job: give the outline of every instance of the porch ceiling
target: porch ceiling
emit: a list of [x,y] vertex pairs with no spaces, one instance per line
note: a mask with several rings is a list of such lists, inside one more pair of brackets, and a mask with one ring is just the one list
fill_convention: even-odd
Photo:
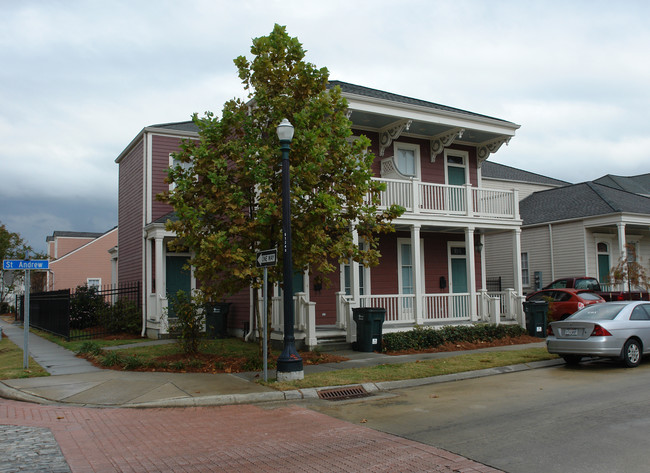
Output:
[[[372,131],[378,131],[389,128],[394,125],[400,122],[403,118],[365,111],[352,110],[350,118],[354,127],[365,130]],[[404,132],[403,135],[423,138],[427,139],[443,135],[459,126],[454,125],[413,120],[410,125],[408,132]],[[477,145],[494,140],[498,138],[515,134],[498,133],[469,128],[469,124],[464,129],[461,139],[456,139],[455,142],[472,145]]]

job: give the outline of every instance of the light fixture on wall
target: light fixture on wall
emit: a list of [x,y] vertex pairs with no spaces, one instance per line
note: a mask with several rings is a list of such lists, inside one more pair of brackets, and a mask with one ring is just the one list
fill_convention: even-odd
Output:
[[476,252],[480,253],[483,249],[482,236],[481,232],[477,232],[475,236],[474,247]]

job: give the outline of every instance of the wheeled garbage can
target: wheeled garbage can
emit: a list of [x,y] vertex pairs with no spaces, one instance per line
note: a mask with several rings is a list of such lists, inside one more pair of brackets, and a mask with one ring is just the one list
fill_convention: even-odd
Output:
[[206,337],[210,339],[221,338],[227,337],[227,318],[229,311],[230,303],[207,303],[205,307],[206,315]]
[[384,308],[353,308],[353,318],[356,324],[357,330],[357,342],[353,346],[356,351],[367,352],[380,351],[382,347],[382,327],[385,317],[386,312]]
[[547,320],[548,302],[544,301],[525,301],[523,305],[526,318],[526,327],[529,335],[541,338],[546,338],[547,332]]

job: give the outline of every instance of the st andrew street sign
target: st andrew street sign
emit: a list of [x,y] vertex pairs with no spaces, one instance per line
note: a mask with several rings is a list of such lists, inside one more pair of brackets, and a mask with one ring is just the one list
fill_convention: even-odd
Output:
[[49,269],[49,260],[3,260],[3,270],[45,270]]

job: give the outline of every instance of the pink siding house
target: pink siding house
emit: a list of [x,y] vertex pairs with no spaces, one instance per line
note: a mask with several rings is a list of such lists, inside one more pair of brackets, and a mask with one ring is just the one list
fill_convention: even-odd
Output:
[[116,262],[112,261],[110,250],[117,246],[118,236],[118,231],[116,227],[104,233],[68,232],[55,231],[52,236],[47,237],[49,266],[47,281],[47,290],[73,289],[80,285],[97,286],[102,286],[114,283],[113,274],[116,274]]
[[[296,310],[296,342],[312,347],[326,340],[354,341],[357,333],[351,310],[356,307],[382,307],[387,311],[384,332],[404,330],[416,325],[467,324],[483,321],[522,323],[521,300],[520,220],[517,191],[483,187],[481,165],[512,138],[519,126],[507,121],[424,101],[333,80],[329,86],[339,86],[347,100],[354,135],[365,134],[372,142],[375,178],[387,184],[381,196],[382,207],[397,203],[407,211],[394,222],[396,233],[382,237],[380,244],[382,256],[378,267],[365,268],[355,263],[341,265],[338,275],[330,276],[333,283],[328,289],[315,283],[315,275],[305,274],[294,282]],[[174,216],[171,208],[155,200],[155,195],[166,189],[165,170],[170,164],[170,156],[183,138],[198,139],[197,129],[191,121],[147,127],[138,134],[116,160],[119,165],[119,282],[143,281],[147,334],[151,337],[165,336],[167,295],[179,289],[196,288],[194,276],[183,268],[191,254],[172,253],[166,244],[174,236],[165,230],[165,222]],[[513,287],[499,293],[487,293],[483,236],[498,233],[505,234],[512,244],[509,266],[512,270]],[[247,335],[253,326],[252,293],[249,289],[232,297],[228,326],[232,334]],[[282,304],[277,289],[273,299],[272,337],[282,338]]]

